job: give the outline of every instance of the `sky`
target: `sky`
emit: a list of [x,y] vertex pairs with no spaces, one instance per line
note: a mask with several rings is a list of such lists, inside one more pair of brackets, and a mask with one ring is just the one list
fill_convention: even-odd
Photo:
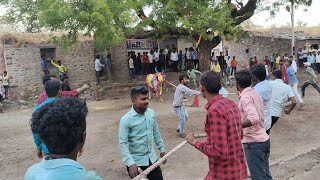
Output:
[[[290,13],[283,8],[283,9],[278,12],[277,11],[276,17],[272,18],[270,18],[270,14],[268,11],[262,12],[260,12],[251,17],[251,21],[256,24],[265,27],[269,27],[274,24],[278,26],[285,25],[288,23],[292,24],[291,23],[291,17]],[[302,6],[295,10],[295,24],[299,21],[301,21],[308,24],[306,25],[308,26],[319,26],[320,24],[320,17],[319,19],[320,13],[319,14],[320,8],[320,0],[313,0],[313,2],[311,6],[310,7],[306,7]],[[307,12],[304,11],[304,9],[307,9]]]
[[[267,28],[272,26],[273,25],[279,26],[284,25],[288,25],[286,24],[291,23],[291,17],[290,13],[285,10],[285,7],[278,12],[277,13],[275,17],[271,18],[268,11],[260,12],[257,13],[250,18],[250,19],[254,24],[262,26]],[[308,24],[306,25],[309,26],[319,26],[320,24],[320,0],[313,0],[312,6],[308,7],[304,7],[300,6],[296,11],[295,9],[295,24],[299,21],[301,21]],[[4,15],[4,8],[0,6],[0,15]],[[243,0],[244,4],[248,0]],[[306,13],[304,9],[308,9]],[[275,0],[269,0],[271,2]],[[151,9],[147,10],[145,11],[150,11]],[[217,0],[215,1],[219,1],[221,0]],[[148,12],[145,13],[148,14]]]

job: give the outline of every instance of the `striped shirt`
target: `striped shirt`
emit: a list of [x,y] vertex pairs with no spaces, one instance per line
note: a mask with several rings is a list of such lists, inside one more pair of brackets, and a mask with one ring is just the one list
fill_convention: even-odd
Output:
[[176,89],[175,91],[173,105],[175,107],[179,107],[184,105],[183,102],[184,95],[198,95],[202,94],[198,91],[192,90],[184,85],[183,84],[179,84]]

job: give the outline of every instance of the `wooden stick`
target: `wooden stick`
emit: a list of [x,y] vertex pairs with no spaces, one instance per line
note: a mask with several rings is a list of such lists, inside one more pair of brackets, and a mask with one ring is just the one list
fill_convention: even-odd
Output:
[[[141,173],[142,174],[145,176],[161,165],[163,162],[167,160],[169,156],[170,156],[180,149],[186,144],[187,144],[187,141],[185,140],[182,142],[170,151],[164,156],[161,158],[156,162]],[[195,136],[197,137],[195,138],[199,138],[206,137],[206,134],[200,134]],[[140,180],[140,178],[143,178],[139,175],[137,176],[132,180]]]
[[177,88],[177,86],[170,82],[166,80],[165,81],[174,87]]

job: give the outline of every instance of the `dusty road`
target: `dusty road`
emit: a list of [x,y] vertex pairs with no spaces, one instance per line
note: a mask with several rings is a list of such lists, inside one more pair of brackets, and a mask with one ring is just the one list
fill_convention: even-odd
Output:
[[[320,133],[319,129],[320,123],[320,111],[319,95],[311,87],[307,89],[307,96],[305,100],[306,105],[302,111],[295,110],[290,116],[283,116],[271,131],[271,141],[272,145],[270,161],[272,174],[275,180],[293,179],[300,180],[314,180],[319,179],[320,173]],[[90,102],[88,104],[90,111],[87,120],[87,139],[85,147],[85,154],[78,160],[89,170],[94,170],[105,179],[110,180],[122,180],[129,179],[126,170],[121,161],[118,145],[118,124],[120,117],[126,113],[130,107],[130,103],[129,99],[108,101]],[[27,110],[17,110],[5,113],[0,115],[0,179],[10,180],[13,179],[22,179],[27,168],[40,160],[36,158],[35,150],[35,146],[33,142],[29,125],[32,109]],[[166,165],[162,167],[165,179],[171,180],[195,180],[204,178],[208,170],[208,165],[207,158],[191,146],[187,145],[170,158]],[[165,102],[161,103],[151,100],[150,107],[156,110],[161,133],[168,151],[182,141],[175,133],[178,121],[171,107],[172,101],[172,94],[166,92]],[[203,133],[203,123],[206,112],[204,108],[206,100],[200,98],[201,107],[195,108],[188,108],[190,120],[187,124],[187,132]],[[237,98],[230,96],[231,99],[237,102]]]

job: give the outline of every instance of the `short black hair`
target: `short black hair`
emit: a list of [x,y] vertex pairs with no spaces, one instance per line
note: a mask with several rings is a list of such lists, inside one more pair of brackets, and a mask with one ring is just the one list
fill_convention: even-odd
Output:
[[4,74],[7,74],[7,71],[4,71]]
[[100,55],[96,55],[96,59],[100,59],[101,56]]
[[41,139],[47,147],[50,153],[55,154],[61,154],[66,155],[71,153],[79,142],[82,142],[83,138],[83,134],[86,129],[86,118],[88,111],[86,104],[77,98],[73,97],[63,97],[65,98],[60,98],[52,102],[45,105],[40,109],[36,111],[32,114],[31,125],[32,132],[39,134]]
[[237,82],[241,88],[246,88],[251,86],[252,80],[252,74],[250,70],[246,69],[241,69],[236,72],[235,77]]
[[61,91],[61,83],[57,80],[50,80],[46,82],[45,85],[45,90],[48,97],[55,97],[59,91],[60,89]]
[[266,79],[266,71],[265,66],[261,64],[256,64],[258,65],[254,65],[251,67],[251,71],[252,73],[258,80],[263,81]]
[[292,65],[292,61],[290,60],[286,60],[288,61],[290,65]]
[[180,82],[185,78],[189,79],[189,76],[187,74],[183,74],[179,76],[179,82]]
[[136,99],[137,96],[142,94],[143,95],[147,95],[149,93],[148,89],[144,86],[139,86],[137,87],[133,87],[131,90],[131,98],[132,100]]
[[70,78],[67,76],[63,76],[61,81],[65,81],[63,80],[68,79]]
[[281,70],[277,70],[279,69],[275,70],[272,72],[273,77],[274,75],[276,79],[282,79],[282,74]]
[[50,74],[46,74],[43,78],[43,82],[42,80],[43,85],[45,85],[47,81],[51,80],[51,78],[55,78],[58,76]]
[[204,73],[201,76],[200,84],[211,94],[218,94],[219,92],[222,87],[220,79],[220,74],[217,73],[212,71],[208,71]]

